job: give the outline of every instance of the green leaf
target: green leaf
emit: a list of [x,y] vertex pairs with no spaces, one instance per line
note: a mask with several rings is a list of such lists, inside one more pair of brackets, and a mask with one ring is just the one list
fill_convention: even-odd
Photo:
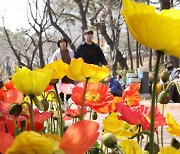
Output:
[[42,99],[41,102],[44,107],[44,111],[47,111],[49,108],[49,103],[46,99]]
[[33,96],[32,98],[34,102],[34,103],[39,110],[44,111],[44,106],[41,101],[38,100],[36,96]]

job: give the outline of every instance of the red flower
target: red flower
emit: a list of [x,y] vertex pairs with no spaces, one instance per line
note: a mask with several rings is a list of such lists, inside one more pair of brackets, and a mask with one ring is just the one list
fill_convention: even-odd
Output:
[[[42,130],[43,129],[43,125],[44,121],[48,120],[51,116],[51,113],[47,112],[42,112],[41,114],[37,108],[35,108],[33,114],[34,112],[34,119],[35,131],[38,132]],[[29,119],[27,122],[27,129],[28,131],[31,130],[31,124]]]
[[98,131],[97,133],[99,126],[99,124],[93,121],[87,120],[82,120],[84,121],[79,121],[74,124],[68,128],[64,134],[60,143],[59,147],[64,150],[66,154],[83,154],[87,151],[93,146],[97,139],[99,135]]
[[[85,97],[85,106],[88,106],[94,109],[95,108],[99,108],[104,106],[108,104],[113,100],[113,96],[109,91],[109,87],[101,83],[89,83],[87,86]],[[76,86],[72,91],[72,99],[75,103],[77,105],[81,106],[83,93],[84,89],[84,87],[82,87]]]
[[[65,114],[66,115],[62,118],[65,120],[70,120],[75,117],[79,117],[80,116],[81,108],[80,109],[79,105],[77,109],[73,109],[67,108]],[[83,114],[84,116],[87,112],[87,109],[85,108],[84,107]]]
[[14,137],[7,133],[1,132],[0,133],[0,153],[5,154],[6,150],[13,144],[14,138]]
[[[130,124],[132,125],[136,125],[140,124],[143,128],[145,130],[149,130],[150,128],[150,108],[146,106],[142,105],[141,105],[134,107],[128,107],[127,105],[123,104],[116,104],[116,110],[120,112],[121,116],[119,116],[120,121],[121,120],[124,120]],[[158,127],[166,124],[165,119],[159,111],[157,107],[155,110],[155,127],[153,128],[157,128]]]
[[140,100],[140,96],[139,92],[140,84],[138,83],[132,83],[134,84],[130,84],[123,92],[122,97],[125,102],[128,106],[134,106],[139,105]]
[[[165,117],[161,114],[158,108],[159,107],[155,107],[155,115],[154,124],[154,128],[158,128],[157,127],[165,125],[166,123]],[[142,105],[138,105],[140,106],[132,107],[131,109],[136,111],[137,112],[142,113],[140,114],[144,115],[144,117],[148,118],[149,122],[150,120],[151,115],[151,111],[150,107]]]
[[13,121],[23,121],[27,119],[27,115],[23,114],[22,114],[18,116],[14,116],[9,114],[8,111],[9,104],[8,104],[1,102],[0,105],[0,131],[8,133],[12,135],[14,135],[15,127],[15,122]]
[[19,102],[23,96],[24,95],[15,88],[13,83],[11,79],[10,81],[6,82],[2,88],[0,90],[0,100],[6,103],[9,103],[10,104]]

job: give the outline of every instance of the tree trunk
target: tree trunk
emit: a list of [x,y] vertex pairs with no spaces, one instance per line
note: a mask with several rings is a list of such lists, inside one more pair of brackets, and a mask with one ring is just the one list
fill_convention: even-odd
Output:
[[138,49],[139,59],[140,65],[143,66],[142,58],[141,51],[141,44],[139,44],[139,51]]
[[139,54],[138,53],[139,49],[139,45],[137,41],[136,42],[136,68],[139,68]]
[[150,49],[149,52],[149,70],[152,71],[152,49]]
[[128,45],[127,43],[128,48],[128,52],[130,60],[131,70],[133,70],[133,61],[131,49],[130,42],[129,31],[127,27],[127,39],[128,43],[127,41]]
[[40,62],[40,66],[42,69],[45,65],[44,58],[42,44],[43,46],[42,39],[42,34],[40,31],[38,43],[39,55]]

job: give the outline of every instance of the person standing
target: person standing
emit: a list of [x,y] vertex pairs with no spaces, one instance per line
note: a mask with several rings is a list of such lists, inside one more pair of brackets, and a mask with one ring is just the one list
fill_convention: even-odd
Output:
[[[68,43],[66,39],[65,38],[61,38],[57,43],[58,49],[53,53],[52,57],[51,62],[55,61],[59,59],[62,59],[63,62],[67,64],[70,64],[72,58],[74,58],[74,52],[70,49],[68,47]],[[65,105],[66,109],[69,105],[68,106],[68,101],[71,96],[72,95],[66,95],[66,99],[65,96],[65,94],[61,92],[60,91],[60,96],[63,102],[64,101],[65,103]],[[62,82],[63,83],[73,83],[73,80],[70,79],[66,76],[64,76],[61,81],[59,81],[57,85],[58,86],[58,90],[59,88]]]
[[100,66],[102,65],[106,65],[106,66],[108,65],[107,60],[106,60],[104,55],[100,47],[92,41],[93,37],[93,31],[91,30],[86,30],[85,29],[84,34],[85,41],[80,44],[77,48],[75,52],[75,54],[74,58],[76,58],[76,59],[81,57],[84,61],[85,63],[92,64]]

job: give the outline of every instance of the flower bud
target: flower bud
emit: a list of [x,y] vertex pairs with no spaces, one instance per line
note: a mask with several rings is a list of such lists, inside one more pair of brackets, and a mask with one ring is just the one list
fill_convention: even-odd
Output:
[[[159,147],[155,142],[154,144],[154,153],[156,154],[160,151]],[[146,144],[144,150],[149,152],[150,154],[150,142]]]
[[96,112],[93,112],[92,118],[93,120],[97,120],[98,115],[97,114]]
[[170,92],[168,91],[162,91],[159,95],[158,99],[159,103],[163,104],[167,104],[170,100]]
[[171,142],[171,146],[177,149],[177,150],[180,149],[180,145],[179,141],[174,138],[172,138]]
[[18,116],[19,115],[22,113],[22,106],[16,103],[17,104],[13,104],[9,106],[9,110],[8,111],[10,115]]
[[161,74],[161,78],[164,83],[168,81],[169,79],[170,74],[168,70],[164,70]]
[[55,85],[60,81],[57,79],[52,79],[49,84],[51,85]]
[[112,133],[106,132],[108,133],[103,134],[101,138],[101,142],[107,147],[110,148],[114,148],[117,144],[117,140],[116,135],[115,137]]
[[162,91],[162,85],[158,83],[156,86],[156,91],[157,95],[161,93],[160,92]]

